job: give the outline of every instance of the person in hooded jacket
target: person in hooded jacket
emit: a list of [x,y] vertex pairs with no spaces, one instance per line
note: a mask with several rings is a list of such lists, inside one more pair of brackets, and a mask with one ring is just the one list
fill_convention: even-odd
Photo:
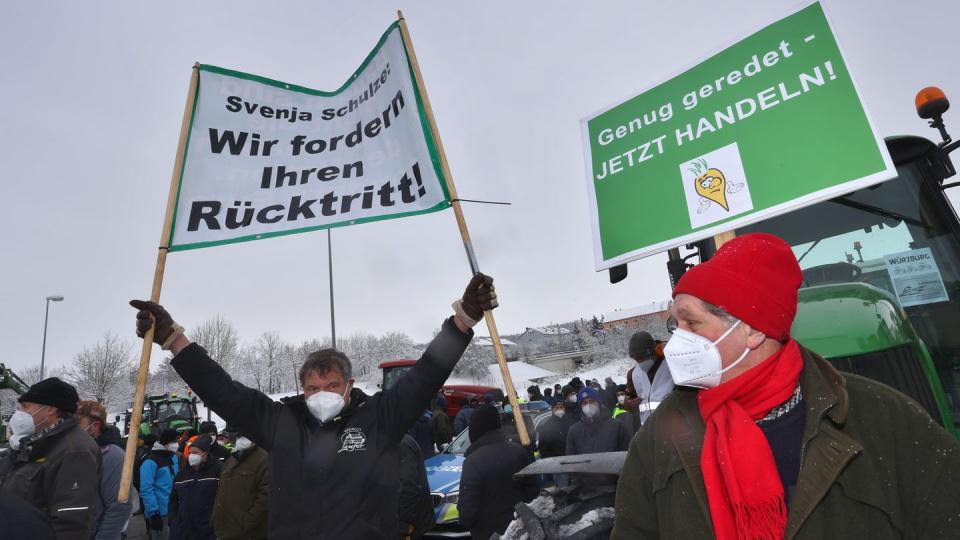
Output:
[[457,436],[469,427],[471,418],[476,409],[479,405],[479,401],[476,397],[472,397],[459,411],[454,420],[453,425],[453,436]]
[[488,539],[495,533],[503,534],[513,518],[514,507],[518,502],[531,500],[528,481],[516,481],[512,476],[532,462],[531,454],[518,444],[508,441],[501,431],[500,413],[496,407],[485,403],[474,413],[469,432],[471,443],[466,452],[460,482],[458,508],[461,525],[470,530],[473,539]]
[[446,405],[441,405],[439,399],[434,403],[433,410],[433,415],[431,419],[431,424],[433,435],[433,440],[437,452],[441,452],[452,441],[453,435],[453,430],[452,423],[449,417],[446,413]]
[[410,429],[407,433],[415,439],[420,447],[422,456],[425,458],[433,457],[436,453],[434,443],[434,436],[432,422],[433,412],[429,410],[425,410]]
[[170,429],[165,429],[144,458],[140,466],[140,493],[144,511],[144,518],[147,524],[147,529],[153,540],[166,540],[169,536],[169,522],[168,515],[170,498],[173,488],[174,479],[179,471],[179,465],[176,453],[179,446],[176,430]]
[[101,465],[101,452],[97,444],[78,424],[74,415],[79,397],[73,386],[53,376],[31,386],[28,391],[19,397],[17,409],[7,424],[12,433],[10,440],[11,451],[0,463],[0,492],[20,497],[45,513],[58,539],[75,540],[88,540],[92,533],[98,499]]
[[305,394],[278,402],[233,380],[200,346],[190,341],[163,306],[147,301],[131,301],[137,310],[137,334],[143,337],[152,326],[154,341],[175,354],[171,364],[181,377],[211,409],[269,453],[270,477],[268,533],[271,538],[394,539],[398,530],[397,507],[400,488],[397,471],[400,440],[422,413],[450,375],[473,336],[471,328],[483,318],[483,312],[497,306],[491,277],[476,273],[453,306],[454,315],[446,321],[419,361],[390,388],[371,396],[353,386],[351,360],[341,352],[329,348],[309,354],[298,374]]
[[213,510],[219,486],[221,463],[210,451],[214,440],[208,435],[200,435],[190,446],[187,457],[188,466],[180,470],[174,481],[174,488],[170,498],[169,518],[170,522],[170,540],[216,540],[213,524]]
[[259,540],[267,538],[267,505],[269,477],[267,452],[255,445],[247,436],[239,434],[233,445],[231,456],[227,458],[220,472],[220,485],[214,502],[213,519],[213,526],[218,540]]
[[102,463],[99,496],[93,534],[94,540],[120,540],[131,514],[132,506],[129,500],[122,504],[118,499],[125,451],[119,446],[120,436],[118,429],[106,423],[106,409],[101,403],[94,401],[80,401],[75,415],[78,425],[93,437],[100,448]]
[[578,400],[582,411],[581,420],[570,428],[567,436],[566,455],[573,455],[606,452],[627,451],[630,442],[630,438],[627,428],[621,423],[613,419],[608,411],[601,406],[601,397],[595,389],[585,386],[578,394]]

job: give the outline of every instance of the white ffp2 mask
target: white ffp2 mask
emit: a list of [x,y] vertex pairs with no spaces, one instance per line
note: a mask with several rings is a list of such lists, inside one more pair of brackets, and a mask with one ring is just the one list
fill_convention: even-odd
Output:
[[350,385],[346,387],[343,396],[334,392],[320,391],[315,393],[305,400],[309,410],[321,423],[325,423],[333,418],[342,411],[345,405],[345,396]]
[[739,319],[722,335],[717,340],[712,342],[708,339],[678,327],[664,349],[664,354],[673,379],[676,385],[705,389],[712,389],[720,384],[723,373],[734,367],[746,357],[751,350],[747,347],[739,358],[724,369],[720,353],[716,345],[726,338],[740,323]]
[[23,410],[18,409],[13,414],[8,422],[8,426],[11,433],[9,443],[11,449],[18,450],[20,446],[20,439],[34,434],[36,429],[33,417],[31,414]]
[[254,443],[247,438],[242,436],[237,438],[234,448],[234,452],[242,452],[252,447]]

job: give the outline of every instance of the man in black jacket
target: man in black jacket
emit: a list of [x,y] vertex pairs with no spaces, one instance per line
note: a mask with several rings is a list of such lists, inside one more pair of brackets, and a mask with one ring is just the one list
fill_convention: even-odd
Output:
[[471,443],[466,453],[460,482],[458,508],[461,524],[470,530],[473,539],[489,539],[493,533],[503,533],[513,518],[514,507],[519,501],[532,499],[528,482],[515,481],[513,475],[522,469],[532,461],[530,454],[518,444],[508,441],[500,430],[501,420],[499,412],[494,406],[487,404],[480,407],[474,412],[469,431]]
[[156,319],[155,341],[176,354],[171,365],[209,407],[270,454],[269,536],[275,538],[364,538],[395,538],[398,530],[397,509],[399,490],[397,445],[442,386],[472,338],[472,327],[483,317],[483,311],[497,307],[491,278],[478,273],[470,282],[461,300],[454,303],[455,315],[446,321],[419,361],[391,388],[370,397],[354,387],[349,359],[338,351],[327,349],[311,354],[299,372],[305,394],[278,404],[260,392],[236,383],[197,345],[190,342],[161,305],[136,300],[130,303],[138,310],[138,335],[143,336]]
[[175,479],[169,505],[170,540],[216,540],[213,524],[213,511],[218,490],[221,463],[209,452],[213,443],[210,435],[200,435],[190,446],[187,466],[180,470]]
[[567,436],[566,455],[574,455],[605,452],[626,451],[631,441],[626,426],[612,418],[609,411],[601,407],[601,397],[595,389],[585,386],[578,394],[578,399],[582,410],[581,420],[570,428]]
[[[49,378],[35,384],[24,394],[18,398],[18,408],[7,423],[13,433],[10,439],[11,452],[0,463],[0,492],[20,497],[37,508],[46,515],[58,539],[73,540],[88,540],[93,530],[101,471],[101,455],[99,446],[78,424],[73,415],[77,409],[78,395],[73,386],[57,378]],[[6,531],[0,531],[0,537],[6,538]]]

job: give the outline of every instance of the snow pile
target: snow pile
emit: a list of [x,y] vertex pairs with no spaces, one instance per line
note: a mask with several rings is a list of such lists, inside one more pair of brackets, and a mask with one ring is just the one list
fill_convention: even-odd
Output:
[[564,525],[559,528],[559,533],[560,537],[564,537],[571,536],[582,530],[587,528],[603,520],[613,519],[615,515],[615,511],[613,507],[605,507],[592,510],[586,513],[575,523],[568,525]]
[[502,540],[528,540],[529,536],[524,527],[520,519],[514,519],[503,534],[499,538]]
[[538,517],[542,519],[551,515],[554,511],[556,507],[554,500],[550,495],[541,495],[530,503],[527,505],[534,513]]

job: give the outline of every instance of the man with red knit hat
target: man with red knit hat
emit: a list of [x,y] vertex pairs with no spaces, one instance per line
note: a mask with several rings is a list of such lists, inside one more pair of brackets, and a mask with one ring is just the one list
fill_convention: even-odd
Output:
[[788,538],[957,538],[960,534],[956,523],[960,506],[960,443],[935,423],[919,405],[891,388],[859,376],[839,373],[822,358],[799,345],[790,336],[802,274],[793,252],[783,240],[768,234],[749,234],[727,242],[712,259],[689,270],[674,288],[671,314],[677,325],[664,353],[678,390],[665,400],[632,441],[617,489],[614,539],[659,538],[777,539]]

